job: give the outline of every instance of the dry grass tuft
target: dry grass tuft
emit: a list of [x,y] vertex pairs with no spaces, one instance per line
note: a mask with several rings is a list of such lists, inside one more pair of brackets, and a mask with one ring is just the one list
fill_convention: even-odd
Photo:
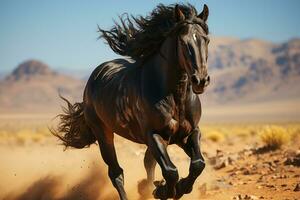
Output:
[[273,150],[278,149],[279,149],[288,141],[289,137],[288,133],[287,132],[284,128],[280,126],[273,125],[271,126],[266,126],[261,129],[260,133],[260,137],[265,146],[266,147]]
[[206,138],[214,142],[219,142],[224,140],[224,136],[221,132],[213,130],[206,132],[205,135]]

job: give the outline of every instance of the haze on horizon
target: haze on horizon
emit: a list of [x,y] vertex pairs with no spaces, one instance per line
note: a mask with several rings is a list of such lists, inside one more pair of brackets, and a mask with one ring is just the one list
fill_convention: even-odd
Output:
[[[117,19],[118,15],[126,12],[135,15],[145,15],[150,12],[158,3],[169,4],[178,2],[169,0],[159,1],[138,1],[136,0],[128,2],[114,0],[104,3],[100,1],[91,1],[87,4],[77,1],[53,1],[43,2],[35,0],[23,1],[12,1],[0,1],[0,44],[0,73],[10,71],[20,63],[29,59],[39,59],[57,69],[61,68],[71,70],[82,70],[91,69],[100,63],[113,58],[117,57],[102,40],[98,40],[97,25],[107,29],[111,27],[113,23],[113,19]],[[245,1],[231,0],[221,3],[217,0],[193,0],[188,2],[196,7],[200,12],[204,3],[208,5],[210,9],[209,23],[211,35],[218,36],[229,36],[243,39],[252,38],[258,38],[277,43],[284,42],[290,39],[300,37],[300,27],[297,19],[300,19],[300,14],[298,10],[300,6],[300,1],[295,0],[283,1],[278,0],[252,1]]]

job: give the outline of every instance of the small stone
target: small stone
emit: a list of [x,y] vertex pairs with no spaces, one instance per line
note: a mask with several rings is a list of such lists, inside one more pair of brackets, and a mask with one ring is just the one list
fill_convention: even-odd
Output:
[[299,192],[300,190],[300,184],[298,183],[294,189],[293,191],[295,192]]
[[292,158],[287,158],[284,162],[285,165],[291,165],[295,166],[300,167],[300,157],[296,157]]
[[274,175],[270,178],[275,179],[279,178],[278,177],[277,175]]
[[245,169],[243,172],[243,175],[250,175],[251,173],[249,169]]
[[227,161],[228,159],[228,164],[232,165],[237,159],[236,158],[232,156],[228,156]]
[[247,195],[245,195],[243,199],[246,200],[251,200],[251,197]]
[[291,165],[292,161],[292,159],[291,158],[287,158],[284,162],[285,165]]
[[237,172],[233,172],[228,175],[231,177],[238,175],[237,174]]
[[244,195],[238,194],[238,195],[233,197],[232,199],[235,200],[257,200],[260,199],[256,196],[252,195],[246,195],[248,194]]
[[272,172],[276,171],[276,168],[272,166],[269,167],[270,171],[274,171]]
[[212,185],[210,189],[213,190],[219,190],[221,188],[217,185],[215,184],[213,185]]
[[258,197],[254,195],[250,195],[250,200],[258,200],[259,198]]
[[214,166],[214,169],[218,170],[223,168],[227,166],[226,162],[224,161],[223,161],[219,163]]
[[266,185],[266,187],[272,188],[276,188],[274,187],[276,186],[272,185],[268,184],[270,185]]
[[263,175],[269,174],[265,171],[262,171],[258,174]]
[[237,181],[237,185],[243,185],[244,182],[243,181],[239,181],[238,183]]
[[288,176],[284,174],[281,174],[279,178],[284,179],[284,178],[288,178]]
[[223,156],[223,151],[218,149],[216,151],[216,155],[219,156]]
[[218,182],[224,182],[226,180],[223,178],[219,178],[215,180]]
[[212,165],[216,165],[217,161],[217,157],[215,156],[208,158],[209,163]]
[[207,184],[205,183],[203,183],[198,189],[200,193],[200,195],[204,196],[206,194],[207,188]]
[[297,150],[296,153],[296,157],[300,157],[300,150]]

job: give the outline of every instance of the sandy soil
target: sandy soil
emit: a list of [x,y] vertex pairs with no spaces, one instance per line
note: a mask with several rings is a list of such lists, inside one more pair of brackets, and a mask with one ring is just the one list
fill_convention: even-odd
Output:
[[[0,199],[11,200],[36,200],[41,199],[46,200],[50,199],[61,200],[65,199],[110,200],[118,199],[117,194],[110,182],[107,175],[107,168],[101,158],[97,144],[87,149],[79,150],[72,149],[65,151],[54,138],[48,136],[37,140],[26,139],[21,142],[17,140],[5,140],[0,138]],[[300,168],[294,159],[300,159],[300,138],[295,138],[281,150],[264,152],[256,136],[242,136],[234,135],[225,140],[214,142],[204,137],[202,141],[202,149],[206,158],[207,166],[205,170],[198,179],[191,194],[185,195],[182,199],[226,200],[231,199],[266,199],[291,200],[300,199],[300,192],[295,191],[296,185],[300,183]],[[116,136],[116,147],[120,165],[124,168],[125,180],[125,188],[128,193],[129,199],[145,199],[137,193],[137,183],[146,176],[143,165],[144,147]],[[189,159],[177,146],[170,146],[168,150],[174,163],[178,168],[181,177],[187,176]],[[156,180],[162,180],[160,169],[156,166]]]
[[[98,146],[94,145],[88,149],[80,150],[71,150],[63,151],[63,147],[56,145],[52,138],[40,144],[26,144],[22,146],[1,145],[0,150],[0,160],[1,164],[0,169],[1,172],[0,177],[0,197],[3,199],[67,199],[85,199],[118,199],[117,195],[108,178],[107,173],[107,168],[101,158]],[[137,191],[137,183],[146,176],[143,164],[143,159],[145,147],[133,143],[117,137],[117,151],[120,164],[124,168],[125,182],[125,188],[128,193],[129,199],[139,199],[140,197]],[[189,159],[183,153],[179,152],[177,147],[168,149],[173,156],[173,159],[179,169],[182,176],[187,176]],[[198,193],[196,192],[183,199],[198,199]],[[156,169],[156,179],[161,180],[160,170],[158,166]],[[210,178],[206,172],[201,176],[205,179]],[[180,157],[176,155],[180,153]]]

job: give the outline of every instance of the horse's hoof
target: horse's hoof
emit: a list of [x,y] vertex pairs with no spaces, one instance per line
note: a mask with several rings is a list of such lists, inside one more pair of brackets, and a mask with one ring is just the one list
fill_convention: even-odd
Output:
[[168,196],[167,198],[166,192],[166,188],[165,185],[157,185],[152,194],[155,199],[167,200]]
[[176,185],[176,194],[175,199],[179,199],[180,198],[185,194],[187,194],[191,192],[192,191],[192,187],[188,186],[187,180],[185,179],[180,179]]
[[176,193],[176,189],[174,187],[174,190],[169,190],[168,191],[167,186],[164,182],[158,181],[154,184],[156,184],[156,188],[153,192],[152,194],[155,199],[167,200],[167,199],[171,198],[175,198]]

